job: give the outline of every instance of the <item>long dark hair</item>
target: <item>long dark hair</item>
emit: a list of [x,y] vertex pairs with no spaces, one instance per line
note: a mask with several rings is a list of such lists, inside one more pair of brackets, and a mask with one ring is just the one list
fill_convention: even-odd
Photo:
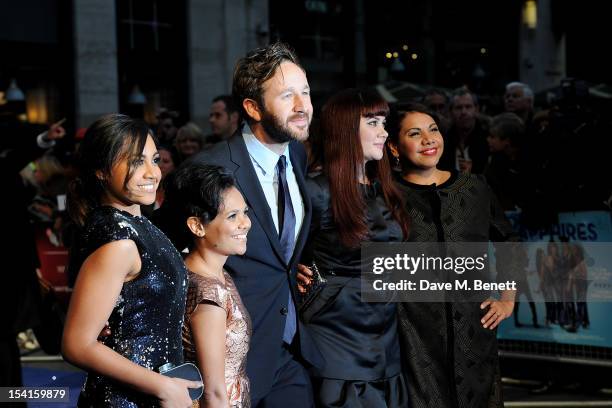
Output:
[[192,247],[193,241],[193,235],[186,225],[186,221],[190,216],[198,217],[204,226],[215,219],[223,204],[223,193],[236,184],[233,175],[224,168],[220,166],[200,163],[192,161],[187,161],[164,181],[165,195],[164,205],[166,209],[167,222],[173,223],[172,235],[178,248]]
[[[363,166],[364,156],[359,134],[360,117],[387,116],[389,111],[388,104],[376,92],[367,90],[347,89],[332,96],[324,106],[321,113],[321,130],[323,138],[325,159],[323,169],[329,180],[332,212],[342,243],[354,248],[367,237],[368,231],[365,215],[366,205],[360,189],[358,178],[358,169]],[[371,182],[378,181],[381,186],[386,204],[401,227],[405,238],[408,236],[408,217],[404,210],[402,198],[392,181],[390,166],[386,151],[384,151],[382,159],[377,161],[369,161],[365,166],[365,174]]]
[[[78,149],[76,158],[77,176],[70,184],[67,198],[69,214],[78,226],[83,226],[90,211],[101,205],[101,200],[105,193],[107,188],[105,180],[110,177],[113,166],[120,160],[140,155],[144,148],[148,136],[153,134],[148,126],[143,122],[121,114],[108,114],[95,121],[88,129]],[[129,169],[124,182],[124,186],[131,179],[134,170],[129,159]]]

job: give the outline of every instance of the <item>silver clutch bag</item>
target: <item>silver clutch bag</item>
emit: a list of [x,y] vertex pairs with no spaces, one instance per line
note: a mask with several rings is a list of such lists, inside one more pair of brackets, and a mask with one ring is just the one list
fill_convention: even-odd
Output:
[[[192,381],[197,381],[201,382],[202,378],[199,369],[192,363],[184,363],[178,366],[174,366],[172,363],[168,363],[158,368],[158,372],[163,375],[168,377],[179,378]],[[189,394],[192,400],[199,400],[203,393],[203,386],[198,388],[189,388]]]
[[319,296],[322,290],[326,287],[327,281],[319,271],[315,261],[309,267],[312,272],[312,276],[310,285],[308,285],[306,293],[303,293],[301,299],[298,310],[304,321],[308,322],[315,312],[321,308],[314,306],[317,302],[315,301]]

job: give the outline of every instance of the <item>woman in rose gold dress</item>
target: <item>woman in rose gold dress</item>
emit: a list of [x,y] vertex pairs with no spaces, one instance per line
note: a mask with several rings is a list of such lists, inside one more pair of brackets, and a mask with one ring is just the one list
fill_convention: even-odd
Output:
[[204,383],[204,393],[199,406],[210,408],[242,408],[250,406],[249,383],[245,369],[252,327],[249,315],[243,304],[231,277],[223,268],[228,256],[244,254],[246,250],[247,234],[251,226],[247,206],[241,194],[236,188],[233,176],[225,171],[222,167],[193,163],[178,169],[166,187],[166,198],[168,208],[177,225],[181,225],[189,248],[185,263],[189,271],[189,281],[183,329],[183,344],[186,361],[195,362],[201,370]]

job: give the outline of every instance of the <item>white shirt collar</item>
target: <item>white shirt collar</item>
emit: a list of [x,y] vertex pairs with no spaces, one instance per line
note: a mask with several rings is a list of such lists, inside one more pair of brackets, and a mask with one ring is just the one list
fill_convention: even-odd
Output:
[[[249,126],[245,123],[242,129],[242,134],[248,151],[253,161],[255,161],[262,169],[265,175],[271,174],[274,175],[277,163],[281,155],[279,155],[268,148],[256,138]],[[287,164],[287,170],[292,169],[289,153],[289,144],[287,144],[283,153],[281,154],[285,155]]]

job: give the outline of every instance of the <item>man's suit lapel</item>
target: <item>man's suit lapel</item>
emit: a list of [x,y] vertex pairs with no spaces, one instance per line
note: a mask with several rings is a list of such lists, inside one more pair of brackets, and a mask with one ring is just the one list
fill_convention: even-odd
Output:
[[237,182],[249,206],[251,214],[254,214],[269,240],[278,258],[284,263],[278,234],[272,218],[268,204],[254,168],[243,138],[239,130],[228,142],[230,150],[230,158],[237,166],[234,173]]
[[310,199],[306,188],[305,177],[300,161],[294,149],[294,144],[290,143],[290,154],[294,172],[301,195],[304,206],[304,218],[302,224],[302,226],[296,239],[293,255],[290,264],[292,265],[300,260],[295,258],[295,254],[301,254],[303,248],[308,237],[312,213]]

